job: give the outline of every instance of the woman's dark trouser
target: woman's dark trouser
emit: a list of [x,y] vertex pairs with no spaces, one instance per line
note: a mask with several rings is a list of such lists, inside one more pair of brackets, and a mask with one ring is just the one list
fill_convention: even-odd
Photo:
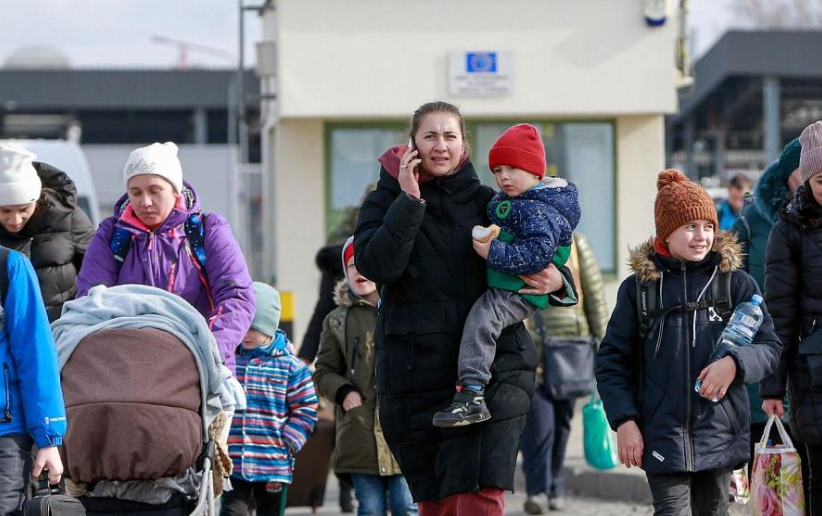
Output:
[[220,516],[248,516],[255,507],[257,516],[282,516],[285,510],[287,491],[286,485],[278,492],[267,492],[266,487],[266,482],[249,482],[232,477],[231,482],[234,489],[223,494],[221,502]]
[[805,445],[806,449],[809,468],[809,491],[810,493],[808,514],[812,516],[822,515],[822,445]]
[[522,435],[521,448],[523,455],[523,470],[526,480],[526,491],[529,496],[534,496],[540,493],[547,493],[550,498],[562,497],[564,493],[565,480],[564,461],[576,400],[552,400],[542,386],[535,390],[530,413]]
[[716,470],[691,473],[663,474],[646,474],[653,500],[654,516],[727,516],[729,503],[729,489],[731,470],[723,471]]
[[25,497],[25,488],[30,477],[32,441],[31,437],[26,435],[9,435],[0,437],[0,516],[16,516],[20,514]]

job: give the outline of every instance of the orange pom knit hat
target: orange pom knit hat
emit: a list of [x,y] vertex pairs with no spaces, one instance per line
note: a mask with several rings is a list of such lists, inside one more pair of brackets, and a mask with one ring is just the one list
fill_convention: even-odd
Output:
[[702,219],[710,221],[714,224],[714,228],[718,230],[718,220],[715,206],[710,196],[703,187],[689,180],[681,171],[670,169],[661,172],[658,176],[657,183],[658,192],[656,197],[654,211],[656,231],[656,237],[664,243],[670,234],[683,225],[691,221]]

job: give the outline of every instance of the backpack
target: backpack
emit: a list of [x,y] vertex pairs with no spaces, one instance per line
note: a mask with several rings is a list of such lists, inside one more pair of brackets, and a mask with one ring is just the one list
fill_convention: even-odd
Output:
[[[725,321],[729,320],[735,308],[732,304],[731,289],[731,280],[732,272],[720,272],[710,286],[711,299],[688,303],[668,308],[658,308],[658,296],[657,281],[647,282],[636,281],[637,309],[637,315],[639,322],[639,339],[637,343],[637,358],[638,366],[634,371],[637,385],[641,385],[641,379],[643,375],[643,364],[642,349],[646,339],[659,322],[668,314],[695,311],[702,309],[711,308]],[[643,389],[637,387],[636,395],[637,401],[641,403],[644,397]]]
[[[198,212],[190,214],[184,223],[184,230],[186,237],[186,249],[198,272],[199,278],[207,294],[212,310],[215,305],[211,294],[211,290],[206,273],[206,261],[207,255],[204,242],[205,241],[204,214]],[[110,244],[110,249],[114,255],[118,270],[122,267],[132,243],[132,233],[123,227],[115,227]]]
[[637,306],[637,315],[639,322],[639,330],[640,342],[644,342],[645,338],[649,335],[659,321],[665,316],[672,313],[690,312],[708,308],[712,308],[724,320],[728,320],[735,309],[732,303],[731,288],[731,280],[732,272],[720,272],[712,283],[710,288],[711,294],[710,299],[705,299],[667,308],[658,308],[658,295],[657,282],[642,282],[637,278],[636,284]]

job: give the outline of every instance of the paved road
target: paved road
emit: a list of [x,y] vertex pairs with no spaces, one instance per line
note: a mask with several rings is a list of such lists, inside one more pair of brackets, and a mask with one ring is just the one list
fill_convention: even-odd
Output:
[[[649,505],[626,503],[597,499],[572,497],[566,500],[566,507],[561,511],[551,511],[550,516],[651,516],[654,512]],[[337,501],[338,497],[338,487],[332,474],[329,479],[329,483],[326,495],[326,501],[323,507],[319,508],[316,514],[324,516],[334,516],[341,515]],[[506,498],[506,515],[515,516],[524,516],[523,505],[525,494],[520,492],[513,494],[507,493]],[[308,515],[312,514],[309,508],[289,508],[286,512],[286,516]],[[739,515],[748,514],[743,506],[735,506],[730,515]]]

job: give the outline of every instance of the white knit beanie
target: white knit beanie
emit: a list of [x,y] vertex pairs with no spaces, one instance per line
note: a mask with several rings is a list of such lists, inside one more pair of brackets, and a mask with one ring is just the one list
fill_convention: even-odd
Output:
[[183,184],[182,166],[177,156],[178,148],[173,142],[167,142],[162,144],[156,143],[135,150],[131,152],[123,170],[123,178],[127,190],[130,178],[140,175],[156,175],[162,177],[170,182],[178,194],[182,192]]
[[822,171],[822,121],[817,121],[804,129],[799,138],[801,145],[800,163],[799,167],[800,171],[800,176],[803,183]]
[[42,184],[37,172],[32,163],[36,159],[36,155],[17,145],[3,142],[0,146],[0,206],[11,206],[27,204],[39,200]]

